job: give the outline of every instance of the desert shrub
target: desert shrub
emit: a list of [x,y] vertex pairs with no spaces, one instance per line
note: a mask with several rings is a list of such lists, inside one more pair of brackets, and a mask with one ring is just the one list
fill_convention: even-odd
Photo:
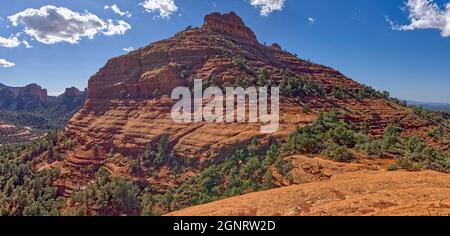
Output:
[[414,162],[422,162],[428,159],[428,158],[424,153],[420,152],[414,152],[412,153],[408,153],[406,156],[407,159]]
[[289,136],[286,142],[283,146],[283,152],[288,153],[313,154],[319,154],[330,145],[332,146],[345,146],[352,149],[356,144],[365,143],[368,139],[366,135],[356,132],[355,126],[338,119],[338,111],[331,111],[329,112],[325,112],[320,115],[312,125],[302,128],[297,130]]
[[331,145],[322,153],[328,157],[334,160],[341,162],[350,162],[354,160],[355,158],[352,152],[345,146]]
[[355,148],[358,145],[360,145],[368,143],[370,141],[369,137],[365,134],[360,132],[354,134],[354,138],[356,143]]
[[141,169],[141,163],[139,157],[138,159],[134,159],[129,162],[129,170],[130,172],[136,174],[134,173],[138,173]]
[[390,124],[385,128],[384,133],[382,139],[382,148],[384,152],[391,153],[398,152],[398,148],[397,144],[401,144],[401,139],[399,135],[401,129],[397,126],[394,124]]
[[280,84],[280,94],[287,97],[298,98],[300,99],[305,96],[316,95],[322,96],[324,94],[323,90],[319,84],[312,79],[306,80],[291,72],[287,71],[284,75],[282,80]]
[[392,164],[388,166],[387,171],[397,171],[399,168],[400,167],[396,164]]
[[406,152],[411,153],[416,153],[422,151],[426,146],[422,139],[416,136],[414,136],[407,139],[405,145]]
[[310,108],[310,104],[309,103],[305,103],[302,107],[302,112],[305,113],[309,113],[311,109]]
[[346,124],[342,121],[337,127],[332,129],[328,131],[327,136],[335,143],[340,145],[344,145],[350,148],[354,147],[356,144],[356,134],[354,130],[348,128]]
[[355,147],[358,149],[366,153],[367,155],[372,156],[383,157],[385,153],[384,152],[382,146],[382,142],[379,140],[373,140],[365,143],[359,144]]
[[246,64],[248,64],[247,60],[243,57],[238,55],[239,56],[236,56],[232,57],[232,61],[234,65],[238,67],[240,69],[247,69],[248,65]]
[[332,90],[331,95],[336,98],[339,99],[349,99],[353,97],[353,96],[351,92],[348,88],[340,87],[334,87]]
[[272,189],[274,185],[273,176],[273,174],[271,170],[267,170],[264,176],[264,180],[262,186],[263,189],[266,190]]
[[405,157],[406,158],[400,158],[396,160],[397,165],[403,169],[412,170],[419,170],[423,167],[419,164],[421,163],[414,162]]
[[267,149],[266,155],[263,162],[263,166],[267,166],[266,167],[271,165],[276,161],[280,154],[280,153],[279,149],[277,145],[271,145],[268,150]]
[[310,127],[306,127],[298,130],[290,135],[286,143],[283,148],[286,151],[295,152],[303,154],[316,154],[320,153],[323,149],[323,142],[326,134],[317,133],[314,129]]
[[448,128],[446,127],[442,124],[441,124],[430,130],[427,134],[428,136],[435,139],[436,140],[442,140],[447,138],[447,140],[450,136],[448,132]]
[[140,205],[141,212],[140,215],[143,216],[156,216],[160,215],[155,208],[156,199],[155,198],[151,193],[151,191],[150,189],[146,189],[145,188],[144,193],[141,198]]
[[138,204],[138,199],[139,189],[135,183],[124,179],[125,178],[117,178],[111,183],[112,195],[112,201],[117,205],[119,209],[126,213],[131,213],[137,210]]
[[160,167],[164,165],[170,166],[172,173],[175,174],[180,170],[181,166],[181,164],[177,157],[173,155],[170,153],[169,140],[169,136],[167,133],[163,133],[158,143],[156,151],[154,154],[153,166],[156,167]]

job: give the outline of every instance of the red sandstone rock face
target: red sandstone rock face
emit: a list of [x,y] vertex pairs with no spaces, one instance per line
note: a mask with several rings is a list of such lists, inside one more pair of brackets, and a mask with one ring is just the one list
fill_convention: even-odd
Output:
[[47,89],[42,89],[41,86],[40,86],[36,84],[31,84],[29,85],[28,85],[24,88],[20,90],[19,91],[18,95],[19,97],[24,96],[29,96],[37,98],[40,101],[47,101],[48,99]]
[[253,43],[257,43],[256,36],[250,28],[246,27],[242,19],[233,12],[226,14],[214,13],[210,14],[205,17],[205,22],[202,29],[212,30],[221,33],[229,34],[239,38],[245,39]]
[[[180,156],[204,159],[229,152],[238,140],[245,142],[260,134],[260,124],[175,124],[170,117],[171,108],[174,102],[163,100],[152,100],[152,93],[157,88],[161,94],[170,94],[175,87],[188,85],[193,78],[208,79],[214,76],[225,82],[233,82],[238,77],[246,79],[257,76],[258,71],[263,68],[269,71],[273,80],[280,80],[286,68],[298,73],[307,73],[317,80],[326,80],[325,75],[336,78],[337,83],[360,86],[333,69],[303,61],[288,53],[275,48],[257,43],[254,35],[234,13],[224,15],[213,14],[206,17],[204,27],[199,29],[191,29],[178,33],[174,37],[154,43],[126,55],[111,59],[89,81],[89,94],[87,103],[81,111],[72,118],[66,129],[67,133],[79,138],[81,145],[78,153],[90,150],[94,144],[99,144],[106,150],[113,148],[125,155],[138,155],[148,143],[156,143],[164,132],[169,133],[174,153]],[[300,105],[294,101],[282,100],[281,130],[276,135],[284,138],[298,126],[305,125],[315,120],[316,114],[302,114]],[[244,70],[236,66],[234,58],[238,56],[245,59],[248,69]],[[76,154],[70,155],[77,159]]]
[[64,94],[67,96],[77,96],[81,95],[82,92],[78,89],[75,87],[69,87],[71,88],[66,88]]
[[[113,58],[89,80],[89,95],[86,104],[70,121],[66,128],[67,134],[78,139],[79,145],[73,150],[68,150],[66,164],[75,168],[83,168],[90,165],[104,165],[113,171],[119,168],[105,157],[105,153],[112,149],[127,157],[142,154],[146,145],[156,145],[162,134],[168,133],[171,152],[179,158],[194,158],[201,165],[225,156],[233,150],[238,140],[243,143],[249,142],[254,136],[261,136],[258,124],[221,124],[201,123],[175,124],[170,117],[171,108],[174,102],[166,97],[159,99],[152,99],[152,93],[157,89],[163,94],[168,94],[176,87],[189,84],[194,78],[206,80],[214,76],[222,83],[233,83],[236,77],[244,79],[257,78],[259,71],[264,68],[269,72],[272,80],[276,82],[281,80],[287,69],[305,78],[316,81],[328,92],[337,87],[362,89],[361,85],[330,68],[300,59],[276,46],[265,46],[258,43],[255,36],[234,13],[222,15],[215,13],[206,17],[203,28],[187,29],[168,39],[156,42],[123,56]],[[349,112],[349,119],[359,123],[369,119],[372,130],[375,134],[381,133],[386,125],[395,120],[406,127],[415,116],[408,113],[407,109],[382,99],[337,99],[333,97],[322,98],[312,96],[303,98],[309,103],[314,112],[306,114],[302,112],[301,105],[291,99],[281,99],[281,122],[279,132],[273,135],[277,138],[283,138],[298,127],[304,126],[314,121],[320,109],[340,108]],[[426,127],[430,125],[426,120],[416,118],[415,127]],[[235,64],[235,57],[244,58],[245,69]],[[99,145],[102,150],[95,156],[92,151],[93,145]]]

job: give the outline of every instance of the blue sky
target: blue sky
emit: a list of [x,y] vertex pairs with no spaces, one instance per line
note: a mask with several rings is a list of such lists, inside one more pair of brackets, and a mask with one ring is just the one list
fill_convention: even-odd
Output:
[[[255,32],[260,42],[277,42],[284,48],[306,59],[335,68],[356,81],[384,90],[390,91],[392,95],[400,98],[431,102],[450,102],[450,7],[446,10],[447,0],[348,0],[344,1],[326,0],[148,0],[147,4],[142,4],[146,0],[79,1],[27,0],[0,0],[0,83],[15,86],[37,83],[48,89],[50,94],[56,94],[71,86],[82,88],[87,87],[87,81],[109,58],[125,54],[124,48],[137,48],[168,37],[190,25],[199,26],[203,23],[203,16],[213,11],[224,12],[235,11]],[[55,29],[48,29],[48,24],[38,17],[36,12],[49,5],[55,6],[54,12],[63,7],[85,19],[89,18],[90,25],[75,30],[74,35],[61,34]],[[121,11],[117,13],[111,8],[115,4]],[[23,11],[28,8],[35,9],[33,13]],[[29,31],[23,31],[27,25]],[[28,48],[25,41],[33,48]]]

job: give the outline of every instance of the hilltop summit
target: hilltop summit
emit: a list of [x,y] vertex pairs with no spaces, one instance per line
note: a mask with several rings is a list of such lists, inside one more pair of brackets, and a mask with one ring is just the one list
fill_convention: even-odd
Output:
[[215,31],[220,33],[233,35],[233,36],[247,40],[256,44],[257,40],[256,36],[250,28],[246,26],[242,19],[234,12],[231,12],[227,14],[213,13],[205,16],[204,24],[202,28],[205,29]]

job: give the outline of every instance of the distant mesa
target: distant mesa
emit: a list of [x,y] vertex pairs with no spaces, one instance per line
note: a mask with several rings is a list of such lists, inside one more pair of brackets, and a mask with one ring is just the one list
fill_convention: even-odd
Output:
[[6,96],[12,99],[16,99],[25,98],[33,99],[44,102],[48,100],[48,96],[47,91],[46,89],[42,89],[42,87],[34,83],[30,84],[23,87],[13,87],[0,84],[0,94],[6,97]]
[[[87,95],[87,91],[81,91],[74,87],[67,88],[64,93],[58,96],[49,96],[46,89],[44,89],[39,85],[34,83],[21,87],[14,87],[0,84],[0,121],[18,127],[27,126],[41,130],[60,128],[64,127],[69,118],[75,113],[84,105]],[[23,141],[27,139],[37,137],[33,134],[30,135],[21,135],[21,139],[13,139],[19,142]],[[7,141],[12,141],[9,137]],[[3,126],[4,132],[6,130]]]
[[80,90],[75,87],[69,87],[71,88],[66,88],[64,94],[69,95],[78,95],[82,92]]

